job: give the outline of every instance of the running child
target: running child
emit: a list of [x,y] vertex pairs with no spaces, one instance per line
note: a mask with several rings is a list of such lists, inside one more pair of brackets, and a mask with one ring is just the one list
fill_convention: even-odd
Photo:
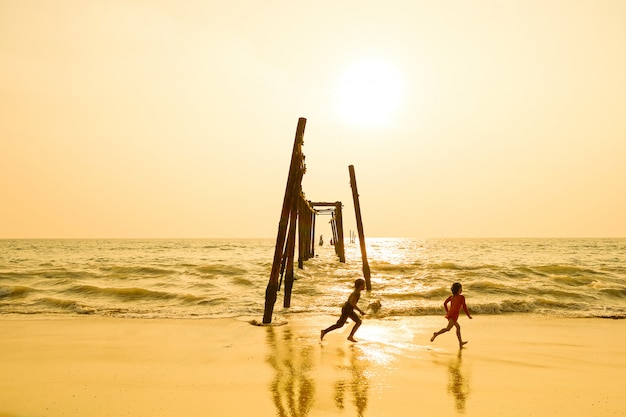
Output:
[[359,308],[357,304],[359,300],[361,291],[365,288],[365,282],[362,278],[355,281],[355,288],[344,305],[342,306],[341,315],[338,321],[333,325],[321,331],[320,338],[321,341],[327,333],[340,328],[345,324],[348,318],[352,319],[355,323],[347,339],[353,342],[358,342],[354,338],[354,334],[361,325],[362,321],[354,310],[357,310],[362,315],[366,314]]
[[[444,307],[446,311],[446,317],[448,320],[448,326],[434,333],[430,341],[433,342],[438,335],[450,331],[454,325],[456,328],[456,333],[459,343],[459,347],[462,348],[468,341],[462,341],[460,326],[458,323],[458,318],[462,307],[467,316],[472,319],[465,302],[465,298],[462,294],[462,285],[457,282],[451,286],[452,295],[447,298],[444,303]],[[450,308],[448,308],[448,303],[450,303]]]

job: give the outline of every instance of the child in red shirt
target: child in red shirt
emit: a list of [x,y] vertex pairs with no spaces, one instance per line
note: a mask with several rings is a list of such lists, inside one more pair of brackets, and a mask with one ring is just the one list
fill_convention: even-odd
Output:
[[[462,308],[467,316],[472,319],[465,302],[465,297],[461,295],[462,289],[462,285],[457,282],[451,286],[452,295],[447,298],[444,303],[444,307],[446,311],[446,317],[448,320],[448,326],[434,333],[431,339],[432,343],[438,335],[450,331],[454,325],[456,328],[456,334],[459,341],[459,347],[462,348],[468,341],[462,341],[460,327],[458,320],[461,308]],[[450,308],[448,308],[448,303],[450,303]]]

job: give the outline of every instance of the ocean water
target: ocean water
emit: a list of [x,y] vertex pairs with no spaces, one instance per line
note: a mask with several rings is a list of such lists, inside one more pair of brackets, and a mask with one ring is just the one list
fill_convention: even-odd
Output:
[[[92,315],[139,318],[204,318],[231,317],[262,320],[266,289],[273,259],[275,241],[271,239],[91,239],[87,240],[0,240],[0,315],[54,315],[59,316]],[[626,318],[626,239],[397,239],[367,238],[366,242],[373,291],[362,293],[360,306],[376,317],[443,315],[442,303],[449,294],[451,283],[462,282],[471,314],[534,314],[576,317]],[[352,289],[354,280],[363,276],[359,244],[346,242],[346,263],[339,263],[332,246],[315,246],[316,256],[305,262],[303,269],[296,269],[290,308],[283,308],[282,288],[273,311],[276,318],[296,314],[336,314]],[[375,311],[369,306],[378,301],[382,307]]]

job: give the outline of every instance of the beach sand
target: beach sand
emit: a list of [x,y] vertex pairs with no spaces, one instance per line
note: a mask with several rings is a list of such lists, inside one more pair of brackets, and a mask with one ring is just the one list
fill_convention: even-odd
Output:
[[335,322],[337,317],[286,316],[276,320],[287,324],[255,327],[243,319],[153,320],[92,317],[63,318],[3,317],[0,321],[0,417],[111,416],[370,416],[374,417],[427,415],[438,416],[626,416],[622,383],[626,370],[626,320],[549,318],[532,315],[476,316],[472,319],[460,318],[466,348],[460,351],[453,331],[442,335],[433,344],[429,340],[433,332],[446,325],[444,317],[410,317],[390,319],[365,319],[355,338],[361,340],[356,344],[346,341],[351,323],[319,340],[319,330]]

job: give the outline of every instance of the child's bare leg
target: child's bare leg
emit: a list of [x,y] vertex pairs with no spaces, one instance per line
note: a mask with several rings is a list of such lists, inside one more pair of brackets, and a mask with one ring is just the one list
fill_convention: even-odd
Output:
[[437,336],[444,333],[449,331],[455,323],[451,320],[449,320],[448,326],[445,328],[443,328],[437,332],[434,332],[432,337],[429,341],[433,342]]
[[467,342],[462,341],[460,325],[457,323],[455,323],[456,329],[456,333],[459,343],[459,347],[462,348]]
[[337,322],[333,325],[325,329],[321,330],[320,336],[320,340],[323,340],[324,336],[328,333],[332,331],[340,328],[344,325],[346,321],[348,316],[342,313],[342,315]]
[[350,334],[347,339],[350,341],[355,342],[357,342],[358,341],[354,339],[354,335],[361,324],[361,322],[356,322],[351,331]]
[[448,330],[444,328],[437,332],[434,332],[432,337],[431,337],[430,341],[433,342],[437,336],[448,331]]
[[362,323],[362,321],[360,317],[353,311],[351,316],[350,317],[355,324],[354,325],[347,339],[353,342],[357,342],[358,341],[354,339],[354,335]]

